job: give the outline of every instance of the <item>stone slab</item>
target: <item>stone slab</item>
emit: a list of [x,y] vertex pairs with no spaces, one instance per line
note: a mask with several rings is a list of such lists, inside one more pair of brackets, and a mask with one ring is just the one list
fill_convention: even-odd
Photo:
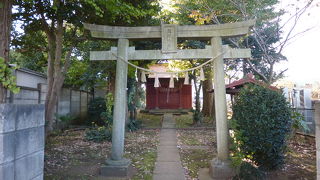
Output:
[[178,152],[176,151],[171,151],[170,150],[166,151],[158,152],[157,161],[158,162],[171,162],[180,161],[180,157]]
[[169,155],[174,154],[178,156],[179,156],[179,149],[178,151],[177,147],[167,146],[162,146],[164,147],[159,146],[161,147],[157,149],[157,152],[160,154],[165,154]]
[[175,141],[160,141],[160,146],[177,146],[177,142]]
[[179,152],[177,148],[177,146],[158,146],[157,151],[158,152],[164,152],[166,150],[174,150],[178,152]]
[[160,136],[167,136],[171,137],[172,136],[176,136],[176,130],[174,129],[162,129],[160,133]]
[[154,174],[153,179],[154,180],[185,180],[185,177],[184,176],[180,177],[182,176],[178,176],[170,174]]
[[184,175],[184,174],[181,163],[177,161],[175,162],[158,162],[156,163],[154,173],[156,174],[160,173],[165,172],[168,174]]
[[171,139],[169,135],[163,135],[165,136],[160,136],[159,140],[165,142],[163,141],[170,142],[177,142],[177,140],[172,138]]
[[121,166],[117,166],[105,165],[101,166],[100,171],[100,175],[109,178],[129,178],[135,174],[135,170],[130,164],[128,165]]

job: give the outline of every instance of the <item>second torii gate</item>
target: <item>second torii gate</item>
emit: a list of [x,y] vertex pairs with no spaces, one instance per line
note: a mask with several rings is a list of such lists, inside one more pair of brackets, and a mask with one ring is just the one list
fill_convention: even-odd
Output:
[[[229,37],[239,36],[247,34],[250,27],[254,25],[255,21],[251,20],[249,21],[215,25],[206,25],[198,26],[194,25],[186,26],[180,26],[172,24],[164,24],[160,26],[130,27],[122,27],[88,24],[84,24],[85,28],[91,31],[92,37],[113,40],[118,40],[118,47],[112,47],[110,51],[90,51],[90,60],[117,60],[116,75],[115,96],[112,137],[112,147],[111,158],[107,159],[106,164],[101,170],[102,175],[108,175],[109,173],[120,176],[127,175],[130,161],[123,158],[124,150],[124,142],[126,111],[126,96],[127,72],[128,64],[123,61],[134,60],[149,60],[172,59],[210,59],[215,57],[214,64],[215,105],[216,119],[217,145],[217,157],[212,161],[211,166],[212,177],[220,179],[230,176],[228,139],[229,133],[227,122],[227,114],[224,65],[223,59],[244,58],[251,58],[251,53],[250,49],[233,49],[228,46],[222,45],[222,38]],[[162,39],[162,50],[135,50],[135,47],[129,47],[129,40],[144,40],[147,39]],[[211,40],[211,46],[206,46],[205,49],[177,49],[177,38],[190,39]]]

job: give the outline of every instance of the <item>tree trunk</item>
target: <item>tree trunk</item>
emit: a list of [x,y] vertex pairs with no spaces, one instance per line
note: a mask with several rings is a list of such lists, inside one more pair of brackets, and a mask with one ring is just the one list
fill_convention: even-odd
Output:
[[72,46],[65,56],[65,60],[63,68],[61,64],[63,44],[63,35],[64,31],[62,21],[58,21],[57,26],[56,32],[52,33],[48,32],[47,35],[49,47],[48,66],[48,73],[47,84],[48,82],[47,89],[48,89],[46,99],[46,112],[45,117],[47,122],[46,131],[48,134],[53,130],[54,126],[54,116],[56,111],[56,107],[60,94],[61,89],[65,78],[65,73],[66,73],[70,63],[70,58],[71,56]]
[[209,72],[207,75],[207,80],[203,81],[203,89],[202,87],[203,93],[203,101],[202,112],[205,117],[213,117],[214,115],[212,110],[213,102],[213,93],[211,93],[207,92],[213,89],[213,81],[212,83],[213,77],[212,72]]
[[202,87],[201,83],[201,81],[199,85],[197,85],[197,78],[195,73],[194,71],[193,78],[194,85],[195,91],[195,110],[193,120],[194,122],[192,123],[199,125],[202,123],[201,109],[200,104],[200,97],[201,85]]
[[[10,0],[0,0],[0,57],[4,58],[6,63],[10,62],[9,61],[9,43],[10,39],[11,21],[11,15],[12,1]],[[0,103],[5,103],[6,99],[6,94],[7,90],[4,88],[2,84],[0,84]]]

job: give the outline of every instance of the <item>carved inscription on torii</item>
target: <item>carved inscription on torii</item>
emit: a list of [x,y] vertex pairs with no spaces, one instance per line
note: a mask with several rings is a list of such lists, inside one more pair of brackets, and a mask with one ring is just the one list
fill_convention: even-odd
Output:
[[176,53],[177,51],[177,25],[171,24],[162,24],[161,26],[162,44],[162,53]]

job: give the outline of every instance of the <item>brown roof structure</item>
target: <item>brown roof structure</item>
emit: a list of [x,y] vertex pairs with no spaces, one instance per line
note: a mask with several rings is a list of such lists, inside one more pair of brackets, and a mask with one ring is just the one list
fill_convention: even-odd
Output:
[[[253,74],[251,73],[245,77],[239,80],[233,82],[227,85],[226,86],[226,92],[227,94],[231,94],[233,95],[239,93],[241,88],[245,85],[248,84],[254,84],[266,87],[272,90],[276,91],[280,90],[278,88],[274,86],[268,85],[262,81],[258,80],[255,79]],[[213,89],[209,92],[214,92],[214,89]]]

